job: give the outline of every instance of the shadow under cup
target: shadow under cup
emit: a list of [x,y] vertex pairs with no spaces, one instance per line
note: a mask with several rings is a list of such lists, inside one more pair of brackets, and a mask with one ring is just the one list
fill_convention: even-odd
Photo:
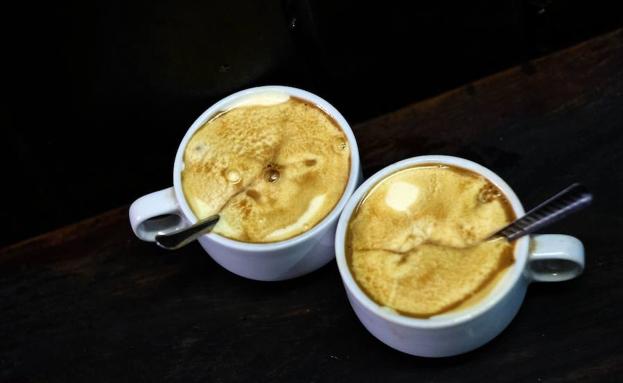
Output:
[[523,276],[529,251],[529,237],[517,239],[514,248],[514,262],[485,296],[473,304],[460,310],[452,310],[427,318],[418,318],[400,314],[393,310],[379,305],[366,294],[354,279],[347,261],[346,247],[346,236],[350,220],[360,202],[376,184],[398,171],[425,164],[440,164],[466,169],[483,176],[504,193],[516,217],[524,215],[524,209],[516,195],[508,185],[494,173],[480,165],[464,159],[448,156],[422,156],[405,160],[386,167],[365,181],[355,192],[343,212],[338,225],[336,237],[336,258],[341,277],[350,303],[361,322],[374,336],[391,347],[413,355],[434,357],[454,355],[469,351],[486,343],[504,329],[516,314],[523,300],[529,280]]

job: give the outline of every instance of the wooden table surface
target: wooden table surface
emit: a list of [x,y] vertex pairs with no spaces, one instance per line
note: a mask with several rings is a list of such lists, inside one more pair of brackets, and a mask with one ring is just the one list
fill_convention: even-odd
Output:
[[587,266],[584,275],[570,282],[532,285],[516,318],[502,334],[480,349],[460,356],[440,359],[419,358],[400,353],[379,342],[360,325],[348,303],[334,262],[305,277],[278,283],[253,282],[236,276],[221,268],[195,244],[171,253],[135,239],[129,226],[126,207],[0,250],[0,382],[57,381],[156,381],[329,382],[333,381],[498,382],[623,381],[623,259],[620,240],[623,223],[623,35],[622,29],[571,48],[478,81],[354,127],[366,176],[395,161],[423,154],[451,154],[474,160],[494,170],[512,186],[527,208],[574,181],[584,182],[596,194],[592,208],[546,230],[578,236],[586,246]]

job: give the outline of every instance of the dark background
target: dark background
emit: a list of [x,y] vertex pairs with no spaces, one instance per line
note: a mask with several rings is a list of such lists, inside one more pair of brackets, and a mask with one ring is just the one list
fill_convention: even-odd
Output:
[[4,205],[0,217],[3,227],[0,245],[9,244],[133,201],[138,196],[172,185],[172,163],[179,140],[196,117],[218,99],[240,89],[257,85],[280,84],[305,88],[329,100],[353,124],[598,35],[623,25],[622,13],[614,1],[517,0],[453,2],[441,1],[410,5],[393,1],[374,2],[369,5],[353,0],[343,1],[288,0],[170,1],[122,1],[23,3],[16,9],[5,9],[3,25],[6,93],[8,97],[8,122],[3,130]]

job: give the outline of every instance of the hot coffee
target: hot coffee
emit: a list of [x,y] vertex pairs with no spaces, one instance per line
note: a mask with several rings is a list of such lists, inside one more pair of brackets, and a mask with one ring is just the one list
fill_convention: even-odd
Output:
[[221,217],[213,232],[232,239],[248,242],[273,242],[289,239],[314,227],[330,212],[341,198],[349,178],[350,164],[350,148],[345,134],[331,117],[317,106],[300,99],[281,94],[273,94],[234,107],[215,116],[195,132],[185,149],[182,185],[186,199],[196,217],[202,219],[218,213]]
[[409,316],[425,318],[478,302],[513,262],[513,245],[505,241],[489,241],[471,246],[514,220],[515,216],[508,200],[494,184],[479,174],[453,166],[433,164],[415,166],[393,173],[375,185],[361,201],[349,222],[346,239],[346,257],[354,279],[368,296],[380,305]]

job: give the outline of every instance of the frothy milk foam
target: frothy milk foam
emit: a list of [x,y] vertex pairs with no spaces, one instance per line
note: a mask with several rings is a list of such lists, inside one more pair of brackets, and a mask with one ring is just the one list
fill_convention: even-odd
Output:
[[350,169],[350,150],[346,136],[334,120],[317,106],[280,92],[267,92],[240,99],[227,110],[212,118],[196,131],[185,148],[182,185],[186,199],[197,218],[202,219],[218,213],[221,217],[213,232],[234,239],[247,242],[273,242],[291,238],[315,226],[330,212],[340,199],[348,181]]
[[356,281],[368,296],[380,305],[406,315],[425,318],[450,311],[473,303],[492,287],[513,262],[513,245],[505,241],[488,241],[472,247],[467,246],[485,238],[512,221],[515,217],[508,201],[499,189],[484,177],[470,171],[445,165],[432,164],[416,166],[396,172],[381,181],[369,191],[352,216],[348,226],[346,252],[350,269]]

